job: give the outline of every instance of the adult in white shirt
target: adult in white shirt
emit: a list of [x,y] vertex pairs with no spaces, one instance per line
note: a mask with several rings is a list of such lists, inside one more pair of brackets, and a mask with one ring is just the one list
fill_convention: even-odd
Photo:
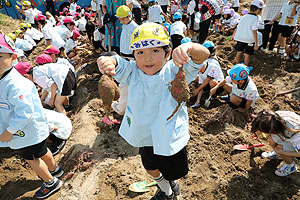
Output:
[[170,1],[168,0],[157,0],[158,4],[159,5],[160,5],[164,13],[167,13],[168,7],[170,5]]

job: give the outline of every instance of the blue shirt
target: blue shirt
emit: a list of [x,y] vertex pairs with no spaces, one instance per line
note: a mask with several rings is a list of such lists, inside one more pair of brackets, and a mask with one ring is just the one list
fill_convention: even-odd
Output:
[[9,73],[0,80],[0,86],[1,90],[0,95],[0,133],[1,135],[6,128],[10,132],[14,134],[11,141],[7,142],[0,142],[0,147],[9,147],[13,149],[19,149],[25,147],[34,145],[39,143],[48,138],[49,132],[46,120],[40,99],[34,84],[29,80],[22,76],[18,71],[13,68]]
[[[178,71],[178,67],[176,67],[172,61],[167,62],[159,72],[152,76],[146,75],[143,71],[138,68],[135,61],[128,61],[118,56],[114,56],[118,64],[116,68],[116,75],[113,77],[119,82],[128,85],[128,97],[127,106],[119,132],[120,135],[130,144],[136,147],[153,146],[154,154],[168,156],[173,155],[180,151],[185,146],[186,146],[189,139],[189,126],[187,109],[185,103],[182,103],[178,110],[172,118],[167,121],[167,119],[173,112],[178,104],[172,96],[170,90],[170,83],[174,78]],[[186,74],[186,80],[189,83],[195,79],[199,70],[204,64],[195,64],[191,59],[189,62],[184,66]]]

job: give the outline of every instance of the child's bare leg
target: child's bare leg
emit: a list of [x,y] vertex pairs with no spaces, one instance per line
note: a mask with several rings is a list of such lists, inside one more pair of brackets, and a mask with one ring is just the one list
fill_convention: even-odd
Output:
[[239,97],[235,95],[231,95],[230,98],[230,102],[237,106],[241,106],[240,105],[242,101],[242,98]]
[[240,58],[242,51],[237,51],[235,58],[235,62],[238,63],[240,63]]
[[202,89],[198,92],[197,97],[197,99],[195,103],[196,105],[199,104],[200,104],[200,100],[203,92],[203,89]]
[[230,94],[232,91],[232,87],[234,86],[230,85],[232,84],[226,83],[225,84],[223,87],[223,88],[227,94]]
[[69,97],[66,96],[66,99],[65,99],[63,104],[66,105],[70,104],[69,103]]
[[287,56],[291,56],[292,54],[292,50],[289,45],[287,48],[286,46],[286,50]]
[[278,144],[274,142],[274,141],[270,135],[268,138],[269,145],[273,148],[273,149],[278,146]]
[[155,177],[159,177],[160,176],[160,172],[157,168],[156,170],[146,170],[146,172],[150,175],[155,178]]
[[47,149],[47,153],[43,156],[41,158],[45,163],[50,171],[54,171],[56,169],[56,165],[52,154],[48,148]]
[[247,67],[248,65],[249,67],[250,55],[245,53],[244,56],[244,63]]
[[281,36],[281,35],[280,33],[278,40],[281,48],[285,47],[286,42],[286,38]]
[[76,53],[75,52],[71,52],[68,54],[68,58],[70,58],[70,59],[74,57],[75,55],[76,57]]
[[53,178],[53,177],[50,173],[46,164],[43,160],[39,158],[40,159],[30,160],[26,160],[29,164],[39,177],[41,177],[44,182],[50,182]]
[[67,114],[63,106],[63,104],[65,100],[66,96],[56,95],[55,101],[54,104],[57,111],[66,115]]
[[215,87],[218,83],[218,81],[214,79],[212,79],[212,81],[211,79],[209,83],[210,87],[211,88]]

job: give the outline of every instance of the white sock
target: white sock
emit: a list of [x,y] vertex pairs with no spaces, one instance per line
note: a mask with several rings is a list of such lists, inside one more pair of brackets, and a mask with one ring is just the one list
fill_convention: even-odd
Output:
[[159,177],[153,178],[157,183],[161,190],[168,196],[172,194],[173,193],[170,185],[169,181],[165,179],[161,174]]
[[287,164],[286,162],[286,165],[287,167],[292,168],[294,166],[294,162],[290,163],[292,164]]

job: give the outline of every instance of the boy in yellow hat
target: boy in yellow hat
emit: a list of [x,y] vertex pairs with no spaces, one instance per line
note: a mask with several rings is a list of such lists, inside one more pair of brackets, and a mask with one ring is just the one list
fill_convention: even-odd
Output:
[[206,48],[199,44],[189,42],[181,45],[175,49],[172,55],[173,60],[169,60],[171,52],[169,36],[163,26],[155,23],[145,23],[135,29],[131,37],[131,41],[130,48],[133,52],[135,61],[128,61],[117,55],[112,57],[101,56],[97,61],[100,72],[111,75],[119,82],[128,85],[128,99],[125,114],[119,132],[122,137],[131,145],[140,148],[139,152],[141,155],[142,163],[148,174],[150,174],[158,184],[159,190],[150,200],[168,199],[172,199],[180,193],[179,184],[173,181],[184,176],[188,173],[188,167],[186,146],[189,139],[189,126],[187,109],[185,103],[182,103],[179,109],[171,119],[167,120],[178,104],[171,94],[170,89],[170,83],[174,78],[180,67],[184,67],[186,74],[186,79],[188,83],[195,79],[199,70],[203,65],[202,63],[208,58],[209,52]]
[[23,50],[26,55],[27,56],[28,56],[32,53],[33,49],[33,45],[28,41],[24,39],[24,34],[21,29],[20,31],[19,29],[15,31],[16,38],[15,43],[16,48]]
[[17,8],[18,12],[24,15],[25,15],[25,22],[27,22],[33,25],[34,25],[34,17],[36,13],[35,12],[31,7],[31,5],[30,1],[23,1],[22,5],[22,9],[18,8],[20,7],[16,5],[16,10]]

